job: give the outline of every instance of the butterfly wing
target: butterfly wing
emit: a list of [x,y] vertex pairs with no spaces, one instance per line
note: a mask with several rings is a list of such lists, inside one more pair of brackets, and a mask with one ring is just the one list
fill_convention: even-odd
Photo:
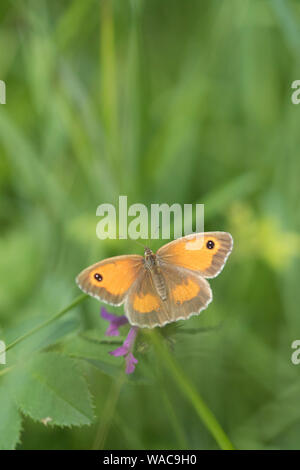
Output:
[[89,267],[84,270],[77,276],[76,281],[79,287],[86,293],[100,300],[113,305],[121,305],[124,301],[126,296],[142,270],[144,270],[144,257],[137,255],[124,255],[106,259]]
[[165,265],[161,271],[167,290],[167,300],[162,300],[156,291],[150,271],[146,270],[139,277],[131,289],[125,302],[125,312],[128,319],[131,324],[143,328],[145,327],[152,328],[156,326],[163,326],[169,323],[182,319],[186,319],[193,315],[199,314],[202,310],[206,308],[212,299],[212,293],[208,282],[202,277],[196,273],[187,269],[169,265]]
[[192,234],[173,241],[163,246],[157,251],[157,255],[162,265],[168,265],[170,264],[196,271],[206,278],[212,278],[218,275],[222,269],[232,249],[233,243],[232,236],[226,232],[203,232],[205,233]]
[[91,266],[80,273],[76,280],[80,288],[85,292],[105,302],[115,305],[122,305],[125,301],[125,312],[130,323],[142,327],[148,327],[163,326],[168,323],[181,319],[186,319],[193,315],[199,314],[201,310],[205,309],[212,299],[210,286],[204,277],[210,278],[216,276],[222,269],[231,251],[233,242],[230,234],[225,232],[207,232],[200,234],[192,234],[169,243],[158,250],[157,257],[167,292],[167,299],[163,301],[158,294],[153,281],[153,274],[145,268],[143,257],[137,255],[121,256],[107,259]]

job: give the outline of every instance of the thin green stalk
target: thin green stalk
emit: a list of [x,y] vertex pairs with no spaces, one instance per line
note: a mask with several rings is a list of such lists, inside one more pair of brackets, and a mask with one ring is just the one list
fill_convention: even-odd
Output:
[[64,315],[66,313],[75,307],[88,297],[87,294],[83,294],[79,296],[73,301],[73,302],[63,309],[42,323],[29,331],[15,340],[6,347],[5,352],[6,352],[11,349],[22,341],[26,339],[43,328],[47,326]]
[[111,390],[109,392],[107,401],[104,407],[104,409],[99,421],[99,425],[93,445],[91,450],[103,450],[107,436],[109,432],[115,409],[117,405],[120,396],[121,390],[125,381],[125,372],[122,370],[117,380],[112,382]]
[[180,449],[188,449],[188,443],[182,426],[179,421],[176,413],[172,404],[170,400],[169,395],[165,389],[165,387],[162,392],[162,397],[164,401],[168,417],[169,417],[171,425],[176,436],[178,443]]
[[208,407],[194,386],[186,376],[181,368],[171,355],[159,337],[156,332],[144,332],[152,337],[151,339],[157,352],[163,360],[163,365],[172,375],[174,379],[188,400],[190,401],[198,415],[208,430],[212,435],[223,450],[232,450],[235,448],[212,412]]

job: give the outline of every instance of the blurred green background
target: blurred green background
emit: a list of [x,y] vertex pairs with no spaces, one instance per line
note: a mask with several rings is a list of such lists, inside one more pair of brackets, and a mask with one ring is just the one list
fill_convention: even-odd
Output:
[[[0,79],[7,83],[7,105],[0,105],[0,337],[9,343],[68,305],[80,293],[73,280],[83,268],[107,256],[143,251],[130,240],[101,241],[96,238],[96,207],[103,202],[117,203],[120,194],[128,195],[128,203],[205,203],[205,229],[231,231],[235,248],[222,274],[211,283],[215,299],[206,311],[177,328],[169,329],[172,355],[217,418],[237,449],[300,448],[300,366],[291,364],[292,341],[300,338],[300,274],[299,267],[300,189],[299,130],[300,108],[291,103],[291,83],[300,78],[300,4],[295,0],[188,0],[84,0],[2,0],[0,10]],[[93,397],[95,418],[90,426],[64,427],[45,425],[28,408],[13,420],[7,410],[13,409],[4,387],[0,410],[6,416],[8,428],[2,429],[2,447],[25,449],[213,449],[219,447],[173,380],[172,374],[163,372],[162,359],[149,347],[139,346],[137,371],[123,383],[119,378],[124,364],[107,361],[96,336],[105,326],[99,317],[99,302],[88,298],[63,318],[18,345],[8,356],[7,368],[30,361],[41,349],[74,357]],[[79,341],[86,335],[93,336],[95,349],[89,354]],[[0,393],[11,373],[0,366]],[[123,315],[123,309],[109,309]],[[22,379],[13,388],[23,387]],[[163,241],[153,244],[156,249]]]

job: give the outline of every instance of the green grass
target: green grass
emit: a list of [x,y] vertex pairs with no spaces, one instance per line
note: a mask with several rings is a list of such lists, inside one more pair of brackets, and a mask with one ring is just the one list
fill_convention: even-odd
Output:
[[[300,410],[298,399],[300,387],[298,366],[291,364],[291,342],[300,337],[299,294],[300,212],[299,107],[291,104],[291,83],[299,78],[300,8],[296,0],[201,1],[117,0],[30,1],[4,1],[0,9],[0,80],[6,81],[7,105],[0,105],[0,338],[15,346],[8,351],[7,369],[0,365],[0,393],[16,388],[15,400],[6,404],[2,423],[13,421],[5,440],[0,441],[1,447],[36,448],[214,449],[221,447],[277,449],[299,448]],[[96,207],[103,202],[116,203],[120,194],[128,194],[128,203],[205,203],[205,229],[231,231],[235,247],[222,274],[211,283],[215,299],[208,309],[179,327],[163,331],[172,348],[167,350],[162,339],[139,341],[137,372],[124,380],[122,364],[107,354],[111,346],[94,342],[105,326],[99,317],[99,302],[89,298],[51,323],[52,315],[73,305],[80,293],[73,279],[84,267],[108,256],[142,251],[131,240],[101,241],[96,238]],[[84,377],[93,398],[94,416],[90,426],[66,427],[41,424],[39,416],[45,409],[32,410],[26,400],[18,372],[26,364],[43,364],[44,353],[68,355]],[[66,374],[66,399],[73,379]],[[82,400],[83,410],[91,405]],[[75,421],[70,409],[69,422]],[[111,310],[123,314],[122,308]]]

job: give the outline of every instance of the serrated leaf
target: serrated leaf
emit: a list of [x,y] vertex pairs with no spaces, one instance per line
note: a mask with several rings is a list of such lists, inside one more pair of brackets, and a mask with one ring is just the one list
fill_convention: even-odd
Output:
[[90,395],[86,382],[80,374],[75,361],[61,354],[52,352],[36,354],[27,364],[16,367],[13,372],[15,383],[15,388],[14,392],[18,406],[23,413],[38,421],[46,419],[50,425],[67,426],[78,426],[91,424],[94,416]]
[[3,381],[0,386],[0,450],[11,450],[15,448],[19,440],[21,429],[21,417],[16,405],[13,399],[9,386]]

